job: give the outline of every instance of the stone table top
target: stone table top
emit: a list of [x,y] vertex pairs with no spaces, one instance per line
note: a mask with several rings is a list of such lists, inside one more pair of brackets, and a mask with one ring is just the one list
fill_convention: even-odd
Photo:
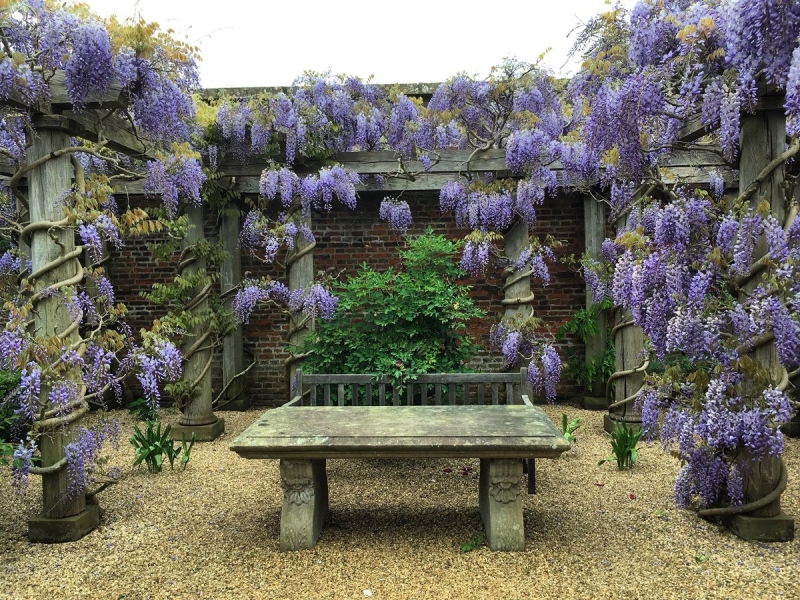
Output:
[[229,448],[245,458],[309,459],[342,458],[555,458],[571,446],[540,407],[521,405],[451,405],[447,406],[352,406],[348,407],[320,406],[311,407],[295,406],[268,410],[232,442]]

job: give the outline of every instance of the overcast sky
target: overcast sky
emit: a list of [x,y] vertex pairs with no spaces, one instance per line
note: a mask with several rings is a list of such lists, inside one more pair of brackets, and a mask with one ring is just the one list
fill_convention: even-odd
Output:
[[[608,8],[603,0],[496,0],[478,3],[467,0],[404,0],[396,3],[379,0],[311,0],[274,2],[269,0],[137,0],[87,0],[95,12],[103,16],[132,17],[137,12],[148,21],[156,21],[165,29],[170,28],[201,50],[200,74],[203,87],[251,87],[288,85],[306,69],[366,77],[373,75],[376,83],[440,82],[461,71],[482,77],[506,56],[533,62],[548,46],[552,48],[544,64],[563,76],[576,70],[577,62],[561,68],[575,37],[567,35],[590,17]],[[622,4],[631,8],[636,0],[622,0]]]

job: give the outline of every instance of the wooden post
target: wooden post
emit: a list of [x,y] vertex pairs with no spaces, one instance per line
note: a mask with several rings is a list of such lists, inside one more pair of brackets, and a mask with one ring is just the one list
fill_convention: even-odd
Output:
[[[740,138],[740,193],[744,192],[757,177],[761,170],[774,158],[784,152],[786,143],[785,118],[783,111],[761,111],[753,115],[743,115]],[[763,200],[768,201],[773,215],[782,223],[786,216],[785,196],[783,191],[784,168],[777,168],[759,186],[749,202],[754,208]],[[774,342],[756,349],[754,356],[770,371],[773,381],[778,382],[782,372],[778,360]],[[754,262],[767,253],[766,240],[761,237],[753,255]],[[760,282],[766,271],[761,271],[758,276],[752,278],[744,287],[745,292],[752,291]]]
[[[530,270],[526,268],[523,272],[510,265],[504,273],[505,281],[503,286],[504,298],[501,303],[505,308],[505,316],[519,315],[524,318],[530,317],[533,313],[532,302],[534,297],[531,291],[530,276]],[[518,219],[504,236],[505,255],[511,265],[515,264],[521,252],[530,245],[528,226],[523,219]]]
[[[640,354],[644,346],[644,335],[641,327],[633,325],[630,312],[618,308],[616,312],[616,322],[614,330],[614,340],[616,352],[616,372],[611,378],[614,382],[614,402],[609,405],[609,410],[604,419],[604,429],[609,433],[621,422],[632,423],[636,425],[641,425],[641,412],[634,410],[633,398],[643,385],[644,379],[644,371],[635,371],[643,365]],[[623,225],[628,226],[633,216],[633,211],[629,211]]]
[[[295,249],[287,260],[288,277],[290,290],[295,290],[307,287],[314,282],[314,267],[313,250],[316,244],[305,239],[302,233],[298,233],[295,237]],[[288,341],[290,345],[296,346],[301,344],[305,338],[313,329],[313,322],[306,315],[301,314],[290,317],[289,324]],[[297,369],[301,363],[302,357],[293,354],[285,361],[287,382],[287,390],[285,401],[289,401],[291,397],[291,386]],[[292,209],[299,228],[301,224],[311,228],[311,215],[303,215],[299,204]]]
[[[587,196],[584,201],[585,248],[589,256],[596,261],[602,261],[602,243],[605,238],[606,224],[606,214],[605,205]],[[595,336],[588,336],[585,343],[585,359],[587,366],[593,361],[602,361],[605,354],[608,335],[608,323],[605,311],[599,311],[596,317],[598,332]],[[583,408],[605,410],[608,406],[608,402],[605,392],[605,380],[598,376],[593,382],[587,382],[581,404]],[[594,305],[591,289],[587,286],[586,293],[586,309],[591,310]]]
[[[785,116],[782,110],[768,110],[742,116],[740,139],[740,193],[748,189],[768,163],[784,151],[786,137]],[[762,541],[783,541],[792,539],[794,535],[794,519],[782,512],[779,497],[762,510],[745,515],[734,515],[729,526],[740,537]],[[746,502],[763,498],[776,488],[781,470],[780,458],[765,457],[748,464],[749,470],[744,482]],[[751,198],[750,203],[753,208],[765,200],[769,203],[772,214],[782,223],[786,217],[785,195],[783,190],[784,178],[784,168],[778,168],[765,178]],[[778,382],[782,374],[782,368],[778,360],[775,344],[770,343],[756,349],[752,355],[768,370],[774,383]],[[757,287],[767,272],[763,271],[742,286],[745,294]],[[760,239],[753,255],[753,263],[768,252],[766,240]]]
[[[223,386],[226,390],[221,405],[228,410],[246,410],[250,405],[250,397],[244,393],[245,387],[244,376],[236,376],[244,371],[243,346],[243,328],[239,324],[223,338]],[[241,253],[238,241],[240,222],[240,212],[232,202],[222,212],[222,219],[220,234],[226,255],[220,265],[220,282],[224,306],[230,311],[233,298],[231,292],[241,281]]]
[[[29,520],[29,538],[33,541],[53,542],[72,541],[78,539],[96,527],[99,521],[99,509],[95,504],[87,508],[85,492],[70,494],[66,467],[42,476],[43,494],[43,511],[41,516]],[[48,161],[29,173],[29,211],[31,223],[58,222],[64,218],[63,209],[57,200],[72,185],[72,169],[69,156],[65,155]],[[56,336],[72,329],[63,339],[63,344],[74,344],[80,341],[78,327],[71,327],[73,321],[58,294],[36,300],[33,312],[34,327],[39,337],[52,339]],[[52,226],[35,230],[30,239],[30,255],[33,274],[74,250],[74,231],[68,227]],[[65,456],[64,446],[73,441],[80,422],[79,417],[69,424],[44,428],[40,437],[41,467],[47,468],[62,461]],[[69,135],[59,129],[59,124],[46,117],[35,122],[36,132],[26,155],[29,164],[56,150],[70,146]],[[75,258],[45,272],[32,281],[34,293],[79,275],[81,269],[79,261]],[[64,374],[81,388],[81,373],[76,369]],[[47,398],[49,390],[42,384],[40,398]]]
[[[200,324],[190,329],[189,334],[182,350],[184,357],[184,368],[183,379],[195,386],[193,392],[182,408],[182,412],[177,425],[171,429],[177,440],[185,433],[187,439],[194,433],[198,441],[210,441],[220,436],[224,430],[224,420],[218,419],[212,410],[212,396],[210,367],[213,353],[207,324]],[[187,277],[206,270],[206,262],[204,258],[193,253],[191,248],[204,238],[203,206],[189,205],[186,209],[188,220],[188,228],[183,244],[181,275]],[[196,289],[194,298],[189,302],[187,309],[195,315],[201,316],[208,311],[208,290]]]

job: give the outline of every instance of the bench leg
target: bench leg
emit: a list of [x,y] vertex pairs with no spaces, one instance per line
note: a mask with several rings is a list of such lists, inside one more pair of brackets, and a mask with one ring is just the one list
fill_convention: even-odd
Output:
[[509,551],[524,551],[523,505],[521,496],[522,468],[522,459],[480,459],[479,505],[487,536],[488,545],[492,550]]
[[523,472],[527,474],[527,490],[529,494],[536,494],[536,482],[535,459],[530,459],[524,459],[523,466]]
[[317,541],[328,510],[328,490],[325,460],[296,460],[280,459],[280,472],[284,494],[281,516],[280,531],[280,550],[300,550],[314,547]]

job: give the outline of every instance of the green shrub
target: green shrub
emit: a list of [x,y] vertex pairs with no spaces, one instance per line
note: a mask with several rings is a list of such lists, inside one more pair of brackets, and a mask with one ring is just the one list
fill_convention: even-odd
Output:
[[458,282],[463,273],[456,264],[460,243],[450,241],[428,229],[427,233],[408,239],[408,249],[399,251],[402,266],[397,270],[390,268],[380,272],[364,264],[356,274],[333,288],[340,300],[337,315],[329,321],[318,321],[315,333],[307,338],[299,352],[313,352],[303,363],[304,371],[320,373],[362,373],[387,374],[397,381],[427,372],[456,372],[465,370],[465,362],[475,355],[478,348],[467,332],[467,323],[472,319],[484,316],[469,296],[470,286]]

